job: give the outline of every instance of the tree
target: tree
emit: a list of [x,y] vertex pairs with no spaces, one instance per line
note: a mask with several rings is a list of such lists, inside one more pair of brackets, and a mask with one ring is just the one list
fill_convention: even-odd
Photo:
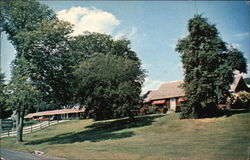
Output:
[[11,107],[12,109],[16,111],[17,115],[16,116],[17,138],[17,142],[19,142],[23,141],[23,135],[22,137],[23,129],[23,123],[24,117],[27,112],[29,109],[34,107],[38,102],[38,94],[37,90],[33,87],[31,86],[29,78],[27,69],[29,66],[28,67],[28,62],[23,58],[19,58],[17,64],[19,65],[14,65],[13,68],[12,77],[7,89],[8,94],[8,98],[6,101],[6,105]]
[[39,4],[41,3],[34,1],[36,0],[2,0],[0,4],[0,10],[1,8],[0,17],[0,32],[5,31],[7,34],[9,39],[17,51],[17,57],[21,56],[21,53],[19,48],[20,42],[16,39],[16,35],[23,31],[31,31],[36,30],[36,29],[44,19],[49,20],[55,19],[56,17],[55,13],[45,5]]
[[29,74],[33,86],[37,87],[44,95],[44,100],[51,104],[49,109],[55,108],[59,108],[63,106],[67,106],[71,100],[71,83],[73,80],[73,74],[72,67],[74,63],[69,52],[69,33],[72,33],[71,27],[72,27],[69,23],[61,21],[56,19],[51,21],[44,20],[37,29],[33,31],[21,32],[16,36],[18,41],[21,42],[20,47],[26,60],[30,61]]
[[75,61],[75,66],[78,66],[79,62],[81,62],[91,57],[96,53],[100,53],[116,55],[124,57],[126,57],[132,60],[139,61],[139,59],[134,51],[131,50],[130,45],[130,41],[125,39],[115,40],[114,41],[110,35],[109,35],[98,33],[93,33],[87,32],[82,35],[77,36],[72,38],[70,42],[70,52],[72,55],[74,63]]
[[10,117],[12,113],[12,111],[6,106],[6,102],[7,96],[5,92],[6,88],[6,85],[4,79],[5,78],[4,74],[0,73],[0,102],[1,110],[0,119],[4,119]]
[[80,105],[85,105],[87,114],[91,114],[92,110],[94,115],[95,120],[100,120],[114,117],[114,115],[119,116],[124,114],[129,116],[130,121],[134,121],[133,115],[131,111],[135,105],[139,103],[140,95],[142,84],[144,80],[144,75],[143,71],[140,67],[140,63],[117,55],[99,53],[99,54],[80,63],[79,69],[78,67],[75,72],[76,82],[76,96]]
[[[9,1],[6,0],[0,3],[1,12],[0,17],[1,24],[0,29],[6,32],[10,41],[14,46],[17,52],[17,55],[12,63],[13,65],[11,82],[8,88],[8,106],[17,111],[17,126],[18,128],[17,141],[22,141],[22,133],[23,119],[25,112],[29,110],[33,106],[38,105],[43,102],[49,103],[57,107],[68,104],[69,98],[68,88],[71,80],[69,80],[70,74],[66,74],[71,72],[68,57],[67,51],[69,48],[67,44],[68,37],[67,36],[71,31],[71,27],[68,23],[57,20],[55,13],[46,6],[39,3],[34,0],[13,0]],[[38,95],[38,90],[41,91]]]
[[22,57],[29,61],[29,77],[31,81],[31,85],[34,86],[43,93],[43,101],[49,103],[50,105],[48,109],[59,108],[68,105],[70,100],[70,85],[72,81],[72,77],[71,64],[68,52],[69,48],[68,43],[69,38],[68,34],[72,32],[70,23],[57,20],[55,13],[46,6],[39,3],[33,0],[22,1],[20,0],[12,0],[10,1],[4,1],[1,5],[1,31],[5,31],[8,35],[9,39],[17,50],[17,55],[13,63],[13,64],[18,65],[19,58]]
[[[213,116],[217,113],[217,105],[221,99],[225,99],[225,97],[229,95],[228,90],[230,85],[234,79],[233,74],[233,70],[237,69],[241,72],[246,72],[246,61],[241,52],[231,47],[227,47],[225,42],[222,41],[217,30],[215,26],[208,23],[207,19],[203,18],[201,15],[197,15],[188,21],[188,30],[189,34],[184,38],[178,41],[176,49],[180,54],[183,65],[185,77],[183,86],[187,96],[188,100],[187,104],[186,104],[188,108],[183,116],[185,118],[189,117],[196,118],[206,117]],[[237,61],[234,59],[237,58]]]

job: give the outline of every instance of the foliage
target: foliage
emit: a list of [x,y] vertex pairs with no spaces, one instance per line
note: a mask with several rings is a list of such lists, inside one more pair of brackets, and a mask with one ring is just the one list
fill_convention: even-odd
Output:
[[8,35],[10,40],[16,49],[17,55],[13,63],[15,65],[20,57],[22,57],[29,61],[28,76],[32,83],[30,84],[41,91],[43,99],[42,100],[44,104],[40,109],[48,109],[59,108],[62,106],[68,105],[70,100],[70,85],[72,81],[72,74],[70,57],[68,52],[69,48],[68,42],[69,38],[68,34],[72,32],[70,23],[59,21],[56,17],[55,13],[46,6],[39,3],[33,0],[22,1],[20,0],[13,0],[1,2],[1,30],[6,32]]
[[17,64],[13,66],[12,77],[7,89],[8,94],[8,98],[6,101],[6,105],[16,111],[17,115],[16,119],[17,133],[17,140],[18,142],[22,141],[22,136],[23,122],[24,116],[30,108],[33,108],[37,103],[39,95],[35,88],[32,87],[29,80],[27,68],[29,68],[28,65],[29,63],[23,58],[19,58]]
[[249,110],[250,102],[250,93],[245,91],[239,91],[241,92],[234,93],[233,92],[229,98],[228,96],[227,102],[229,105],[234,106],[241,108],[248,108]]
[[65,106],[69,104],[71,99],[71,92],[72,72],[72,68],[73,62],[70,56],[69,51],[69,46],[68,42],[69,38],[68,34],[72,32],[70,23],[65,22],[61,21],[54,19],[56,20],[45,21],[47,20],[42,21],[40,25],[37,29],[33,31],[21,32],[17,34],[16,39],[21,43],[20,48],[23,53],[25,58],[31,62],[29,69],[31,81],[33,86],[37,87],[43,94],[44,101],[50,102],[50,109],[55,108],[60,108],[61,106]]
[[12,113],[12,110],[11,112],[10,108],[7,107],[6,103],[7,97],[8,99],[6,92],[6,86],[4,78],[5,78],[4,74],[0,73],[0,104],[1,108],[0,119],[4,119],[10,117]]
[[130,41],[125,39],[115,40],[113,40],[111,36],[105,34],[85,32],[83,35],[80,35],[72,38],[70,42],[70,53],[72,54],[73,60],[75,63],[75,67],[76,65],[77,67],[80,62],[92,57],[95,56],[96,53],[100,53],[116,55],[124,57],[126,57],[132,60],[139,61],[139,60],[135,52],[131,50],[130,45]]
[[131,110],[135,105],[139,103],[140,97],[140,91],[144,78],[143,72],[140,67],[140,63],[123,57],[109,54],[106,55],[101,53],[91,58],[82,62],[81,61],[79,68],[75,70],[76,84],[76,96],[78,101],[81,105],[85,105],[87,111],[94,110],[94,115],[96,120],[100,120],[106,118],[112,118],[115,114],[116,116],[127,115],[131,114]]
[[[141,86],[144,79],[144,74],[140,67],[140,61],[135,52],[130,49],[130,41],[125,39],[113,40],[111,36],[97,33],[86,33],[83,35],[72,37],[68,36],[72,31],[72,26],[67,22],[59,21],[56,17],[54,12],[47,7],[33,0],[22,1],[20,0],[13,0],[9,2],[5,1],[1,4],[1,30],[6,32],[10,40],[16,49],[17,55],[13,63],[14,69],[26,64],[27,68],[22,68],[25,73],[25,78],[19,81],[21,85],[28,80],[30,87],[34,88],[39,91],[39,100],[36,111],[40,109],[41,104],[49,105],[49,109],[73,105],[79,103],[82,105],[86,105],[95,110],[95,115],[100,110],[101,120],[104,114],[110,117],[115,113],[119,116],[123,114],[131,114],[131,106],[138,103]],[[79,68],[85,69],[83,71],[96,78],[100,78],[99,82],[94,85],[95,79],[88,80],[88,75],[80,76],[81,81],[78,82],[78,74],[73,75],[73,73],[81,73]],[[19,83],[14,83],[22,73],[13,69],[12,84],[14,87]],[[103,110],[95,108],[100,108],[101,104],[110,106]],[[81,86],[90,90],[75,89],[75,86]],[[97,96],[96,93],[106,92],[110,94]],[[94,93],[90,92],[92,86],[96,86]],[[119,98],[112,100],[111,95],[115,95]],[[79,93],[86,95],[83,101]],[[107,57],[97,56],[100,54],[107,55]],[[93,67],[96,73],[90,72]],[[115,91],[112,85],[119,88]],[[16,98],[21,95],[17,91]],[[99,71],[94,67],[99,65]],[[109,58],[115,61],[113,64]],[[105,64],[98,64],[99,61]],[[106,76],[101,77],[105,72]],[[102,69],[104,65],[106,70]],[[91,106],[89,102],[93,102]],[[104,81],[101,80],[104,77]],[[20,64],[22,62],[26,63]]]
[[55,18],[55,13],[46,6],[39,3],[34,0],[2,0],[0,4],[1,13],[0,16],[0,32],[5,31],[8,35],[9,39],[17,50],[17,56],[21,56],[20,50],[19,48],[20,42],[14,37],[18,34],[23,31],[31,31],[36,30],[36,29],[44,19],[50,20]]
[[[190,117],[197,118],[214,116],[217,112],[217,105],[221,99],[229,95],[228,89],[230,85],[234,79],[233,74],[233,70],[237,69],[241,72],[246,72],[246,61],[241,52],[236,49],[226,47],[226,43],[219,37],[219,34],[215,26],[208,23],[207,20],[200,15],[196,15],[195,17],[189,20],[188,25],[188,30],[189,34],[178,42],[176,49],[180,54],[183,65],[185,76],[184,82],[185,80],[184,88],[189,102],[186,104],[188,108],[186,112],[188,114],[184,117]],[[234,59],[237,58],[237,61]]]
[[[97,120],[99,119],[124,116],[128,114],[133,114],[129,111],[131,106],[127,104],[133,105],[134,110],[136,108],[135,105],[138,104],[138,97],[142,83],[144,80],[144,75],[140,67],[140,61],[135,52],[131,50],[130,45],[130,41],[125,39],[113,40],[111,36],[105,34],[95,33],[91,33],[87,32],[82,35],[77,36],[72,38],[70,42],[70,53],[73,59],[75,72],[75,82],[74,86],[81,86],[76,89],[75,103],[79,103],[82,105],[94,105],[98,106],[97,108],[102,105],[109,106],[99,110],[103,110],[96,115],[98,111],[96,108],[95,111],[89,109],[89,115],[94,114]],[[79,79],[80,71],[86,72],[85,77],[92,76],[93,83],[92,81],[87,79],[85,82],[84,77],[79,81]],[[103,92],[107,93],[107,94],[98,94],[94,94],[90,88],[90,87],[97,92]],[[110,90],[115,90],[115,85],[117,89],[116,93],[111,93],[108,97],[108,93]],[[117,99],[110,99],[110,95],[118,95]],[[132,102],[124,102],[126,98],[123,97],[127,97]],[[89,83],[84,86],[86,89],[81,88],[84,83]],[[83,95],[89,96],[90,101],[85,97]],[[132,100],[130,95],[134,95],[134,98]],[[129,65],[134,69],[129,70]],[[93,68],[94,72],[90,69],[90,65]],[[115,61],[112,65],[111,59]],[[129,79],[125,76],[130,76],[131,79]],[[92,88],[93,84],[97,89]],[[123,65],[128,67],[123,69]],[[122,75],[121,71],[126,73]],[[93,106],[88,108],[94,108]],[[97,104],[95,103],[100,102]]]
[[[55,69],[62,68],[60,60],[60,64],[58,64],[57,59],[61,60],[62,54],[55,54],[55,52],[66,51],[59,49],[65,45],[61,43],[61,37],[64,37],[68,32],[62,29],[64,26],[65,22],[58,22],[54,12],[44,5],[42,5],[34,0],[28,0],[24,1],[20,0],[13,0],[9,1],[5,0],[0,3],[1,13],[0,17],[1,25],[0,27],[1,31],[5,31],[8,36],[8,38],[14,46],[17,52],[17,54],[12,64],[12,74],[11,81],[8,87],[8,96],[7,104],[12,110],[16,110],[17,116],[17,126],[18,130],[17,135],[17,141],[22,141],[23,116],[31,109],[38,110],[33,108],[37,107],[45,101],[49,104],[51,99],[56,99],[57,97],[52,94],[50,94],[51,90],[60,94],[62,93],[58,90],[54,91],[55,86],[59,86],[63,84],[57,83],[57,79],[64,80],[63,78],[51,75],[51,71],[54,74],[63,74]],[[49,55],[51,54],[55,55],[52,60]],[[64,33],[62,36],[57,33]]]

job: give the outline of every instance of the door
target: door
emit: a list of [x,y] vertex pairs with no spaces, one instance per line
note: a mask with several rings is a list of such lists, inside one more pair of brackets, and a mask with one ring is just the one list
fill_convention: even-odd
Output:
[[174,111],[176,110],[176,99],[175,98],[171,98],[170,101],[170,109]]

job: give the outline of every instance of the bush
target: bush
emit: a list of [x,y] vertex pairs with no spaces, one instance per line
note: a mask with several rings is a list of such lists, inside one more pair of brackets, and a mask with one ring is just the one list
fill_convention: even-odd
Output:
[[176,112],[181,112],[181,107],[180,106],[176,106]]
[[155,113],[156,111],[156,107],[154,106],[150,106],[149,109],[149,113]]
[[239,91],[241,92],[233,93],[232,93],[230,97],[227,100],[227,104],[228,104],[232,107],[243,108],[250,109],[249,107],[250,103],[250,93],[249,93],[245,91]]
[[188,103],[184,103],[186,104],[182,104],[180,107],[181,112],[180,117],[180,119],[185,119],[192,118],[192,108],[188,106]]
[[163,113],[167,113],[168,109],[169,108],[163,108]]

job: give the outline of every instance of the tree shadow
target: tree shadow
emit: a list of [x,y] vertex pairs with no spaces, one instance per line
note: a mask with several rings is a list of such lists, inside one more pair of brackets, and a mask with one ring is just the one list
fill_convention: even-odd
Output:
[[227,109],[223,111],[223,116],[229,117],[236,114],[249,113],[250,111],[249,109]]
[[125,138],[131,137],[135,135],[136,134],[132,131],[118,132],[124,129],[143,127],[144,126],[151,125],[155,120],[155,119],[163,116],[165,115],[152,115],[150,116],[141,116],[136,118],[136,122],[129,123],[127,118],[115,120],[105,121],[96,122],[89,126],[85,127],[86,129],[87,130],[81,132],[75,133],[68,133],[57,135],[53,137],[41,139],[40,140],[32,141],[25,143],[27,145],[36,145],[44,143],[55,144],[69,144],[77,142],[82,142],[87,141],[94,142],[98,142],[106,140],[111,140]]

